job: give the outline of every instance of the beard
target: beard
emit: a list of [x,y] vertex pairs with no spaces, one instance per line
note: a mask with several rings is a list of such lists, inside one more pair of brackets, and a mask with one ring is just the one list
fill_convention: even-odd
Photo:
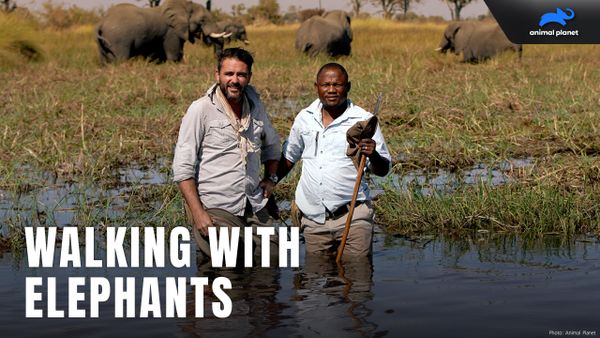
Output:
[[[245,91],[245,87],[238,83],[239,84],[232,84],[220,83],[218,84],[222,92],[228,101],[231,101],[240,102],[241,98]],[[232,89],[236,90],[233,92],[229,91]]]

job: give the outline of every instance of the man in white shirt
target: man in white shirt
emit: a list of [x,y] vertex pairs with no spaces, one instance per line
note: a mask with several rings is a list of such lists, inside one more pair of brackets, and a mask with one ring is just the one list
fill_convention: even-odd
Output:
[[[290,131],[290,136],[284,145],[277,176],[284,177],[298,161],[302,159],[302,171],[295,195],[295,202],[302,213],[301,224],[304,234],[307,254],[318,253],[335,253],[341,240],[357,175],[357,170],[350,157],[346,156],[347,143],[346,133],[355,123],[369,119],[372,114],[355,105],[347,97],[351,84],[346,70],[339,63],[328,63],[320,68],[314,85],[319,98],[297,115]],[[360,187],[349,233],[344,251],[344,256],[368,256],[372,253],[373,211],[369,189],[366,181],[363,177]],[[384,176],[389,172],[391,160],[381,129],[378,125],[373,138],[361,139],[358,144],[362,153],[367,156],[367,169],[375,175]]]

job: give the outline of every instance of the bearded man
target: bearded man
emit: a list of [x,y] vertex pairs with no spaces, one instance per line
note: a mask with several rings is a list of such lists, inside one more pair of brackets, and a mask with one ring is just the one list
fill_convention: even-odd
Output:
[[[280,139],[270,121],[265,108],[254,88],[249,85],[252,74],[253,56],[242,48],[228,48],[219,55],[215,73],[216,83],[200,98],[191,104],[182,120],[172,166],[175,181],[183,195],[188,209],[188,220],[201,236],[207,236],[209,227],[214,225],[214,214],[209,211],[217,209],[238,218],[231,223],[241,222],[247,226],[272,226],[273,219],[269,215],[265,207],[277,181],[276,171],[280,153]],[[264,178],[259,177],[261,162],[264,166]]]

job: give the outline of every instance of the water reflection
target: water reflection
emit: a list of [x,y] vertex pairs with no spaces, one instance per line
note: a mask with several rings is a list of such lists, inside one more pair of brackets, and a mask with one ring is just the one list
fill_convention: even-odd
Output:
[[204,298],[204,318],[194,318],[195,308],[195,292],[188,293],[188,319],[180,324],[181,329],[187,336],[196,337],[201,337],[217,335],[221,337],[238,337],[242,336],[255,337],[264,336],[266,332],[278,325],[281,320],[281,311],[286,305],[278,301],[276,296],[281,288],[280,279],[280,270],[276,268],[230,268],[216,269],[212,267],[209,261],[202,261],[198,266],[197,277],[209,277],[210,285],[216,277],[226,277],[232,282],[232,289],[225,291],[233,303],[231,316],[224,318],[217,318],[212,311],[212,303],[220,301],[209,289],[205,289]]
[[325,255],[307,255],[305,259],[304,268],[294,276],[294,294],[291,302],[297,310],[296,315],[296,325],[293,333],[303,336],[333,336],[340,332],[347,332],[359,336],[371,337],[376,333],[377,324],[370,319],[374,311],[369,306],[369,302],[373,300],[372,284],[373,268],[371,259],[366,257],[355,258],[346,262],[341,266],[336,265],[334,257]]
[[[209,264],[201,262],[197,268],[89,269],[65,268],[31,268],[10,253],[0,257],[0,323],[5,337],[45,336],[50,337],[78,336],[93,337],[122,336],[134,337],[167,336],[200,337],[206,336],[231,337],[249,336],[280,337],[294,336],[421,337],[547,337],[549,330],[587,330],[600,332],[600,295],[597,291],[600,272],[600,243],[594,238],[573,239],[554,237],[525,239],[518,236],[505,236],[480,233],[468,238],[426,237],[408,238],[391,236],[378,232],[375,236],[373,260],[354,261],[344,264],[344,272],[339,270],[333,259],[325,259],[321,256],[301,256],[301,268],[212,269]],[[220,276],[229,278],[234,289],[226,291],[233,303],[233,313],[227,318],[216,318],[210,306],[217,299],[208,286],[204,288],[204,318],[194,318],[195,293],[191,287],[187,291],[187,317],[170,319],[113,318],[114,300],[102,305],[100,319],[24,319],[25,276],[57,277],[60,281],[57,291],[59,306],[64,307],[68,296],[66,279],[71,276],[99,276],[110,278],[129,275],[137,278],[155,276],[162,280],[170,276],[208,277],[211,281]],[[85,302],[80,302],[81,309],[90,305]],[[166,286],[161,282],[161,293]]]

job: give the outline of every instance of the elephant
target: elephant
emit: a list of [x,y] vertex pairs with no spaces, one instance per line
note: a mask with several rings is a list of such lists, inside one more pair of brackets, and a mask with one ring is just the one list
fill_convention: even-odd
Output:
[[219,38],[223,36],[211,14],[202,6],[191,1],[183,0],[165,0],[160,7],[142,8],[129,4],[119,4],[109,9],[105,16],[96,28],[96,37],[101,64],[106,64],[126,60],[134,57],[141,56],[156,62],[172,61],[177,62],[182,61],[184,44],[186,40],[194,43],[196,38],[206,36],[214,38]]
[[248,39],[246,30],[244,25],[238,22],[232,21],[221,21],[217,23],[220,30],[228,34],[232,34],[225,38],[225,42],[227,43],[233,40],[237,40],[241,41],[245,44],[250,44]]
[[325,12],[322,16],[313,16],[302,23],[297,32],[295,45],[297,49],[305,53],[310,56],[315,56],[320,53],[325,53],[332,57],[347,56],[351,55],[351,44],[353,37],[351,26],[351,18],[346,12],[339,10]]
[[219,31],[226,33],[223,37],[219,38],[214,38],[209,36],[205,36],[203,42],[208,46],[214,46],[215,55],[217,55],[222,51],[225,44],[229,43],[233,40],[237,40],[241,41],[247,45],[251,42],[248,39],[246,30],[244,25],[238,22],[234,21],[227,20],[217,22],[217,26],[219,27]]
[[444,53],[449,50],[457,55],[462,52],[463,56],[463,62],[467,62],[476,63],[493,57],[497,54],[504,51],[513,51],[517,52],[520,60],[522,53],[522,45],[510,42],[499,26],[495,23],[475,22],[466,21],[468,22],[453,22],[448,25],[443,34],[441,41],[437,50]]
[[564,8],[571,13],[569,15],[565,13],[562,9],[556,7],[556,12],[551,12],[543,14],[540,19],[539,27],[542,27],[548,23],[557,23],[563,26],[567,25],[566,24],[566,20],[570,20],[574,18],[575,14],[573,10],[569,8]]

